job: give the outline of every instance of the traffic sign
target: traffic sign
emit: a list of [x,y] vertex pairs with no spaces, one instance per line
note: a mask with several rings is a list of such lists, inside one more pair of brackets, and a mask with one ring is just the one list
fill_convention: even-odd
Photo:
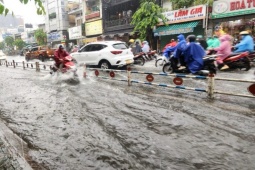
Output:
[[248,87],[248,91],[253,95],[255,96],[255,84],[253,84]]
[[151,74],[149,74],[146,76],[146,80],[149,82],[153,82],[154,78]]
[[99,71],[97,70],[95,70],[95,75],[98,76],[99,76]]
[[112,70],[109,74],[111,78],[114,78],[115,76],[115,74]]
[[183,83],[183,79],[179,77],[177,77],[173,79],[173,83],[176,85],[182,85]]

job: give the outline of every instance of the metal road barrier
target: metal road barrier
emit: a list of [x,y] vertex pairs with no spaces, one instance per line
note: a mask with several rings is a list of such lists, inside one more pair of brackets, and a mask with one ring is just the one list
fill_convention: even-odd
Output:
[[[132,85],[132,83],[138,84],[142,84],[156,86],[179,89],[188,90],[207,93],[209,98],[214,98],[214,94],[219,94],[236,96],[243,97],[255,98],[255,80],[234,79],[228,78],[215,77],[215,75],[211,74],[207,76],[188,75],[182,74],[174,74],[160,73],[148,72],[136,71],[132,71],[130,67],[127,68],[127,70],[102,69],[92,68],[87,68],[85,64],[84,66],[83,77],[87,79],[87,70],[91,71],[95,71],[94,72],[97,78],[112,80],[126,82],[128,83],[128,87]],[[248,91],[252,94],[251,95],[241,94],[230,92],[226,92],[215,90],[215,82],[216,80],[221,81],[227,81],[247,83],[252,83],[251,85],[247,87]],[[22,67],[24,70],[27,69],[35,69],[39,73],[42,69],[43,70],[47,71],[51,69],[52,65],[49,65],[37,62],[33,63],[25,62],[16,62],[13,60],[12,62],[4,61],[0,61],[0,66],[12,67],[14,68],[18,67]],[[198,79],[203,80],[207,80],[207,89],[199,88],[195,88],[183,86],[183,79],[185,78]],[[173,81],[174,85],[153,83],[155,74],[156,75],[161,76],[165,76],[174,77]],[[143,74],[147,75],[146,78],[147,82],[145,81],[134,80],[131,78],[133,74]],[[115,74],[116,72],[121,73],[126,73],[127,76],[126,79],[117,79],[115,78]],[[99,76],[99,71],[108,72],[109,72],[109,77]]]
[[[243,97],[255,98],[255,80],[232,79],[217,77],[214,76],[216,75],[210,74],[207,76],[190,75],[180,74],[155,73],[151,72],[133,71],[129,68],[126,70],[100,69],[94,68],[86,68],[86,66],[84,66],[84,74],[87,75],[86,70],[94,71],[96,77],[103,79],[119,81],[126,82],[128,82],[129,87],[130,85],[131,87],[132,83],[149,85],[156,86],[179,89],[188,90],[207,93],[209,98],[214,98],[214,94],[219,94],[236,96]],[[215,81],[217,80],[226,81],[230,81],[248,83],[253,83],[247,88],[251,95],[242,94],[226,92],[215,90]],[[189,78],[194,79],[207,80],[207,89],[199,88],[195,88],[183,86],[183,78]],[[153,75],[174,77],[173,82],[175,85],[164,84],[160,83],[153,83],[154,79]],[[146,75],[147,83],[146,81],[142,81],[130,79],[132,74],[146,74],[147,76]],[[126,79],[116,79],[115,76],[115,72],[120,72],[128,74]],[[99,71],[108,72],[109,72],[109,77],[101,76],[99,76]]]
[[28,69],[34,69],[37,71],[35,72],[40,72],[41,70],[50,71],[50,70],[52,66],[53,65],[49,65],[37,62],[34,63],[30,62],[23,62],[25,61],[19,62],[15,62],[14,60],[11,62],[6,61],[8,60],[2,61],[0,59],[0,66],[12,67],[14,68],[19,67],[25,69],[23,70]]

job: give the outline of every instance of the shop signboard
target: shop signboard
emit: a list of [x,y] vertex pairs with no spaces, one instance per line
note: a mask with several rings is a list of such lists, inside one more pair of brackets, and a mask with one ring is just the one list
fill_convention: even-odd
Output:
[[192,28],[183,28],[171,30],[161,31],[159,33],[160,36],[172,35],[179,34],[187,33],[195,31],[194,30],[193,26]]
[[213,19],[219,18],[230,17],[234,16],[250,14],[255,13],[255,0],[218,0],[213,3],[213,7],[212,16]]
[[48,41],[61,41],[62,37],[62,35],[58,32],[51,32],[53,33],[49,33],[47,37]]
[[98,21],[89,22],[85,23],[85,30],[86,36],[89,36],[101,34],[103,33],[102,22],[102,20],[96,20]]
[[[181,9],[172,11],[164,12],[163,15],[167,18],[168,22],[166,22],[170,24],[174,23],[178,23],[190,21],[205,19],[206,15],[206,5],[198,5],[200,6],[196,6],[188,8]],[[161,23],[160,25],[162,25]]]
[[75,27],[69,28],[68,30],[69,34],[69,38],[70,40],[74,39],[78,39],[82,37],[82,33],[81,26],[77,26]]

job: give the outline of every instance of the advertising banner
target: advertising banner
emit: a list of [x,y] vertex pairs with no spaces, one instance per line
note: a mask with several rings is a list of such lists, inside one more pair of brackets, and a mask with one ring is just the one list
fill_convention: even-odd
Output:
[[75,27],[69,28],[68,30],[69,34],[69,38],[70,40],[74,39],[78,39],[82,37],[82,27],[81,26],[77,26]]
[[212,16],[213,19],[218,18],[230,17],[234,16],[250,14],[255,13],[255,0],[218,0],[213,3],[213,7]]
[[85,24],[85,30],[86,36],[97,35],[102,34],[103,32],[102,24],[102,20],[96,20],[98,21],[88,22]]
[[188,8],[171,11],[165,12],[163,14],[168,20],[168,22],[166,22],[170,24],[175,23],[177,23],[190,21],[197,20],[205,19],[206,15],[206,5],[198,5],[200,6],[196,6]]

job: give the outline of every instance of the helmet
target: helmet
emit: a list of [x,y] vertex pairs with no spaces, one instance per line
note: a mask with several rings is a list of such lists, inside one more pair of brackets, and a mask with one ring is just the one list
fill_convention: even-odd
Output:
[[250,33],[247,31],[244,31],[240,32],[240,35],[248,35]]
[[132,43],[134,42],[134,39],[130,39],[129,42]]
[[59,46],[59,49],[64,49],[63,45],[61,43]]

